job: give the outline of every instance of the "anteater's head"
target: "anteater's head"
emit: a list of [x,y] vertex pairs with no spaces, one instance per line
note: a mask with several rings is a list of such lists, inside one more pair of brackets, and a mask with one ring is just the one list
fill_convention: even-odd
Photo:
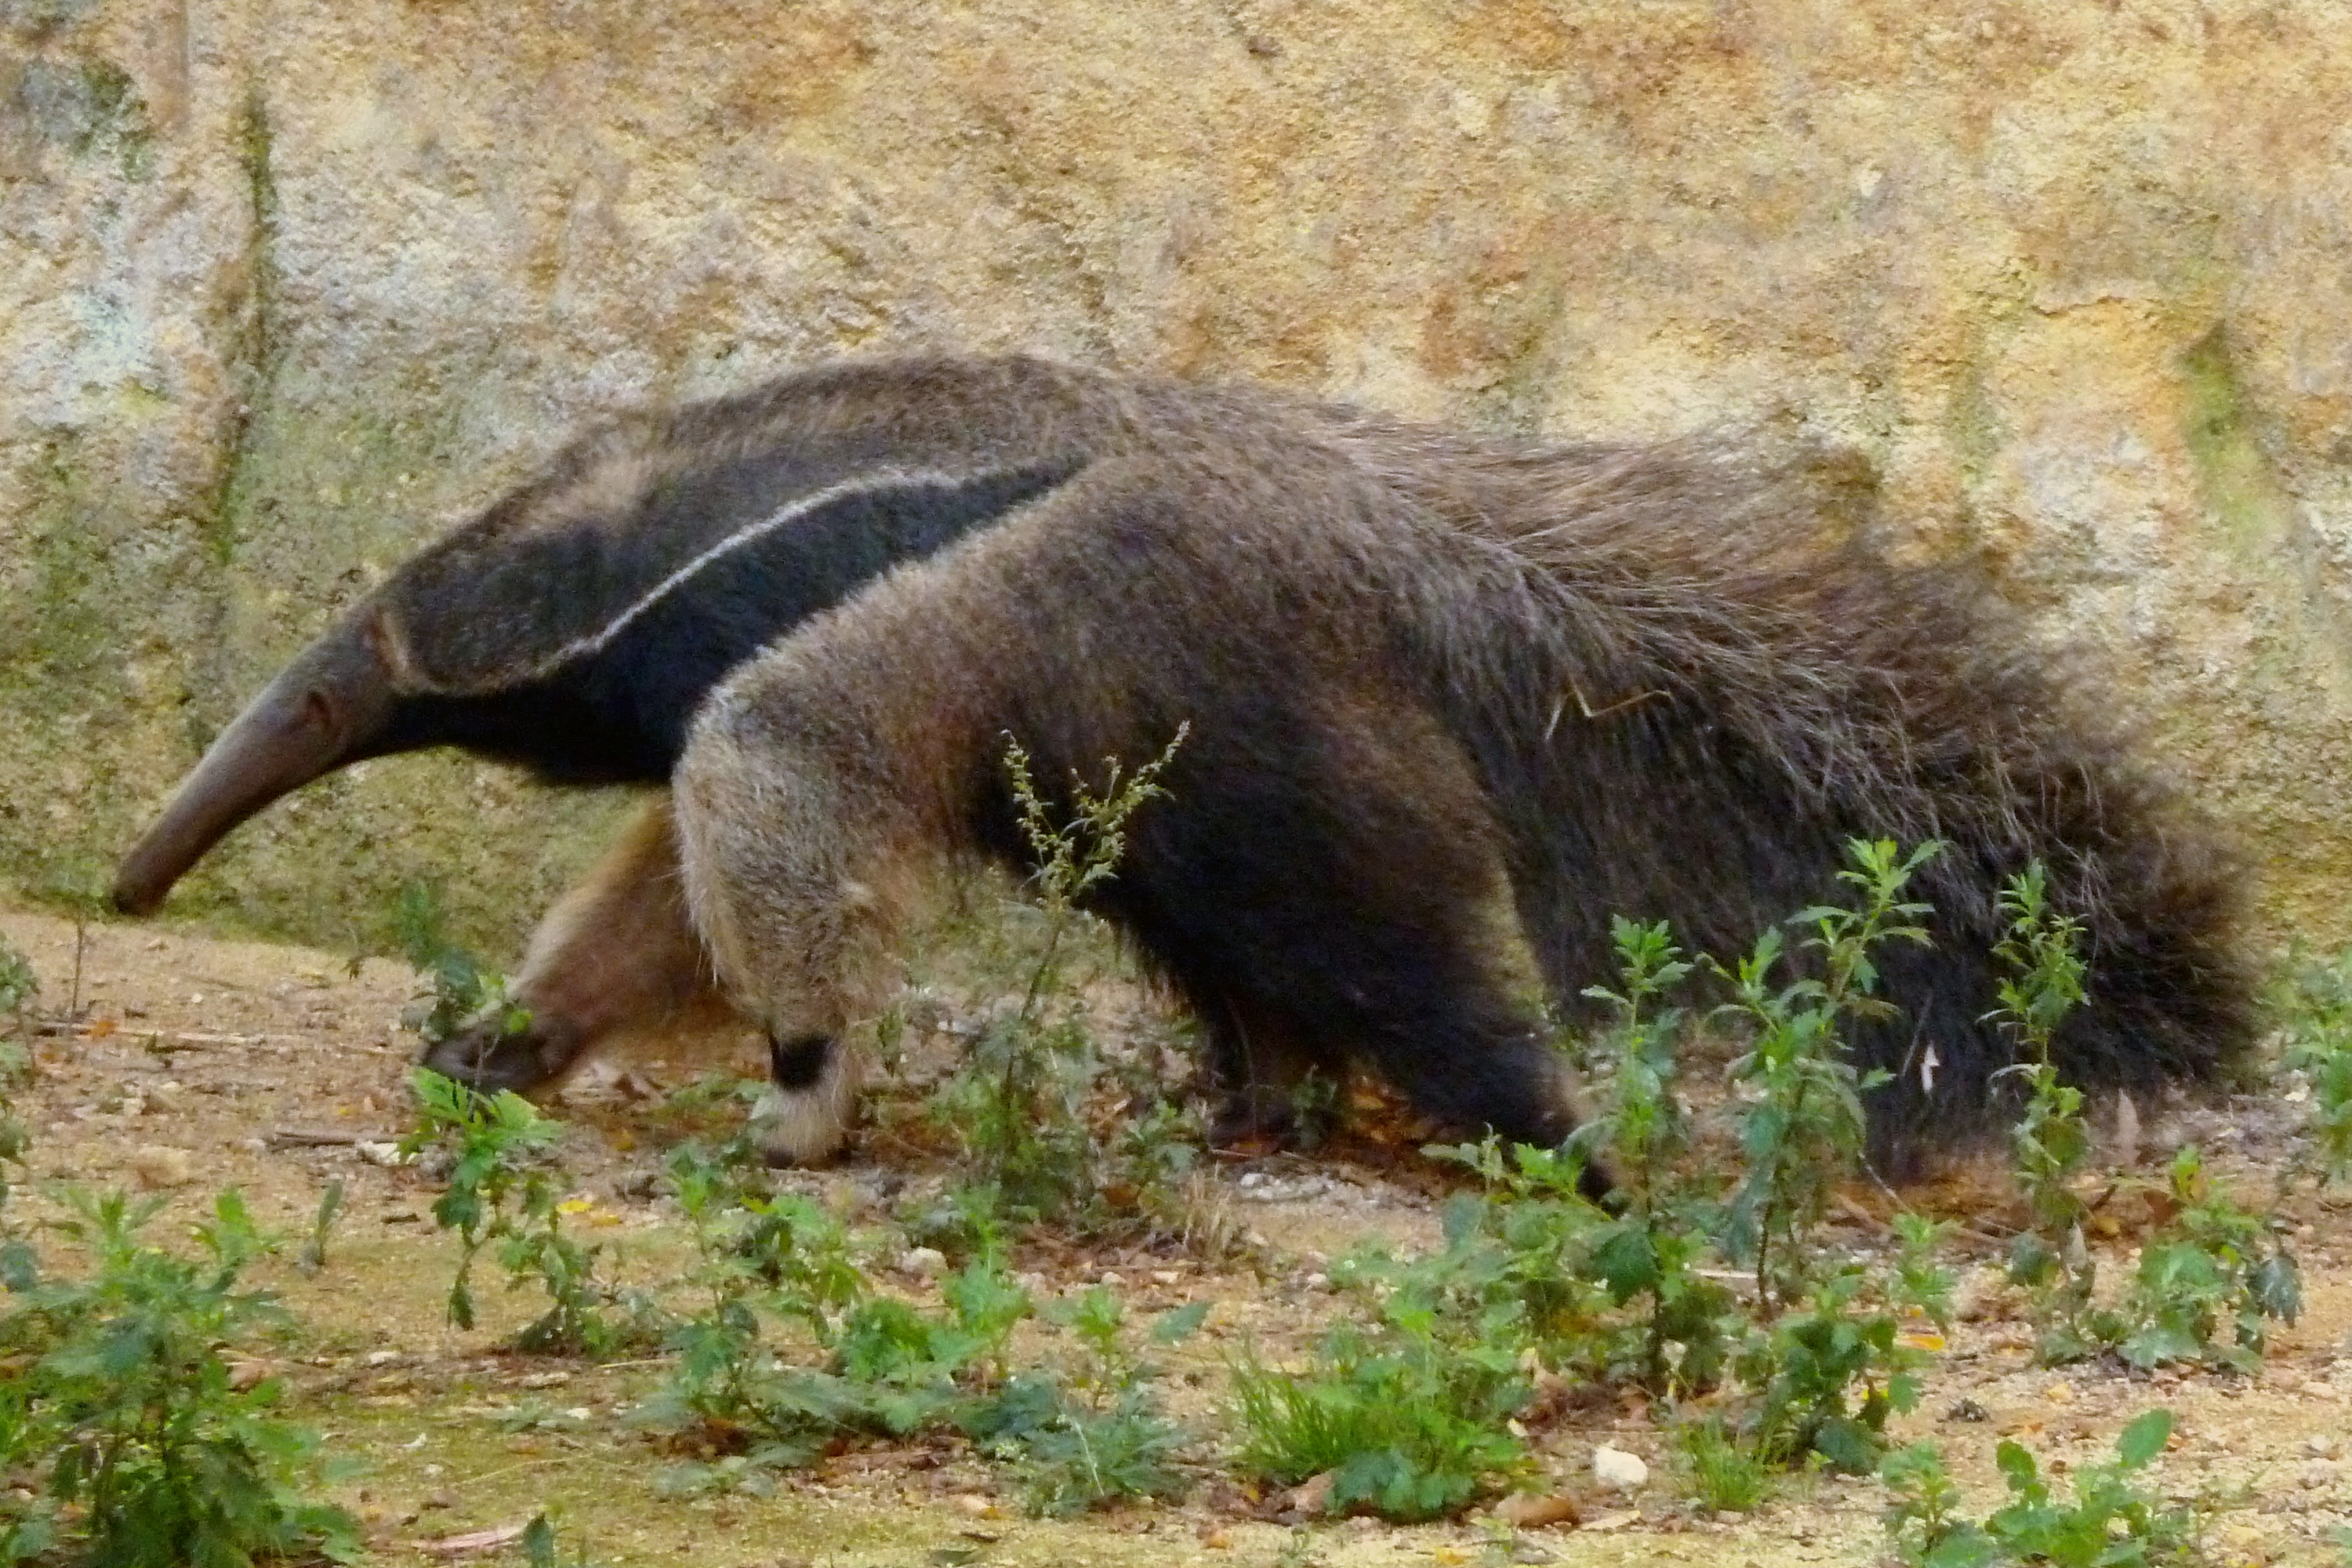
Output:
[[220,838],[271,802],[336,768],[370,757],[449,744],[521,765],[557,784],[665,783],[701,697],[737,663],[894,566],[928,554],[1046,494],[1086,466],[1089,384],[1049,366],[1014,360],[901,363],[809,374],[744,398],[622,422],[573,443],[536,479],[405,563],[283,669],[219,736],[119,868],[113,898],[124,912],[147,913]]
[[113,889],[113,903],[127,913],[145,914],[158,906],[175,881],[223,836],[268,803],[339,766],[372,753],[398,700],[391,669],[372,622],[347,622],[313,644],[269,684],[217,739],[153,825],[120,865]]

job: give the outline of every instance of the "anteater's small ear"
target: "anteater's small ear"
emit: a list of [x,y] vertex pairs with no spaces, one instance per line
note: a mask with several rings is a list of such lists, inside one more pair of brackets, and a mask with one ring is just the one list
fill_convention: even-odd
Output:
[[415,665],[395,611],[388,605],[377,604],[362,611],[356,631],[362,643],[373,656],[393,691],[403,694],[419,693],[427,688]]

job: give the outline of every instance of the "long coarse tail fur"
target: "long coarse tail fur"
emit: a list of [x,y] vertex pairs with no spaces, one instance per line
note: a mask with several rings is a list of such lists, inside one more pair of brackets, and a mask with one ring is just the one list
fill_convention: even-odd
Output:
[[1892,1077],[1871,1099],[1873,1155],[1892,1174],[2000,1124],[2010,1100],[1995,1076],[2018,1049],[1995,1018],[2003,882],[2036,859],[2047,866],[2053,904],[2086,922],[2087,997],[2054,1042],[2061,1077],[2095,1093],[2211,1079],[2248,1048],[2254,1033],[2252,977],[2238,945],[2242,870],[2228,840],[2145,762],[2140,738],[2112,717],[2112,676],[2087,654],[2052,647],[1999,599],[1969,561],[1900,563],[1872,544],[1868,476],[1820,458],[1771,468],[1712,449],[1510,451],[1387,430],[1374,449],[1420,444],[1393,477],[1492,549],[1491,568],[1473,600],[1425,606],[1420,658],[1438,705],[1473,753],[1509,832],[1516,896],[1548,980],[1563,999],[1613,970],[1606,915],[1672,920],[1685,945],[1731,960],[1768,924],[1842,892],[1834,878],[1851,837],[1944,842],[1910,889],[1933,906],[1931,948],[1892,946],[1878,955],[1895,1016],[1859,1027],[1858,1056]]

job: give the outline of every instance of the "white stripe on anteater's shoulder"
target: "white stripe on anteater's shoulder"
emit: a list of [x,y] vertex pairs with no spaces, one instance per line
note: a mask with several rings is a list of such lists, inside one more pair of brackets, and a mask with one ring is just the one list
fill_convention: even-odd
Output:
[[636,619],[720,561],[740,552],[832,504],[853,496],[903,490],[953,490],[1016,474],[1016,468],[999,468],[969,471],[878,469],[803,495],[717,541],[614,614],[602,627],[570,640],[535,665],[524,679],[534,679],[551,675],[571,662],[600,654]]

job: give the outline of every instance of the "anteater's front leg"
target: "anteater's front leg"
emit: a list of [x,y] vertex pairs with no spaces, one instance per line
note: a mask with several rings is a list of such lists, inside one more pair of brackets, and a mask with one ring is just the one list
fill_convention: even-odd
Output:
[[427,1050],[424,1065],[482,1089],[530,1091],[560,1078],[596,1047],[622,1037],[680,1029],[704,1030],[738,1018],[713,986],[709,963],[690,924],[680,883],[677,841],[667,794],[644,807],[591,873],[551,908],[533,935],[515,985],[515,999],[530,1015],[520,1032],[503,1033],[497,1018],[480,1020]]

